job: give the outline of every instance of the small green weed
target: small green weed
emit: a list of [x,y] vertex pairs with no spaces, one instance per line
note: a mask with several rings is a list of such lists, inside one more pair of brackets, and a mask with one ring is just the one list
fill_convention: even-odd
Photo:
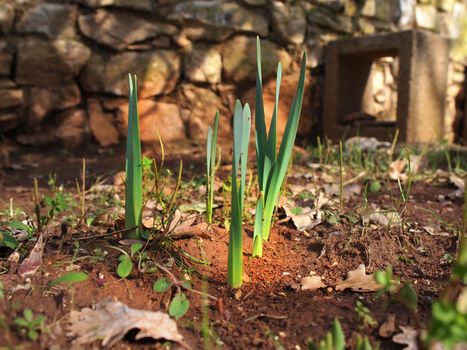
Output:
[[35,341],[39,337],[39,333],[43,333],[46,331],[45,320],[46,322],[46,317],[42,315],[39,315],[35,317],[31,309],[27,308],[23,310],[23,317],[17,317],[14,319],[14,323],[18,328],[19,334],[24,337],[26,337],[33,341]]

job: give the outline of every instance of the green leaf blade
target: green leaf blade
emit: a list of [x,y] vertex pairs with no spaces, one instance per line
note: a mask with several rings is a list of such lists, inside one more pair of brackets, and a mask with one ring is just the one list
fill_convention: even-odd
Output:
[[142,219],[142,205],[143,201],[142,194],[142,171],[141,148],[139,125],[137,93],[137,81],[136,76],[129,75],[129,88],[130,94],[129,98],[128,121],[128,127],[126,151],[126,178],[125,201],[125,228],[130,229],[136,227],[136,230],[130,230],[125,237],[129,238],[139,238],[140,234],[139,229]]
[[49,283],[50,288],[51,287],[57,285],[61,283],[71,284],[74,283],[82,282],[88,279],[89,275],[84,272],[79,271],[79,272],[74,271],[76,272],[71,271],[73,272],[69,272],[64,275],[63,275]]
[[185,294],[181,293],[177,293],[173,299],[172,300],[169,306],[169,315],[173,318],[178,319],[184,316],[188,310],[190,305],[190,303]]
[[157,293],[163,293],[167,291],[172,285],[171,281],[166,277],[162,277],[155,281],[153,285],[153,291]]

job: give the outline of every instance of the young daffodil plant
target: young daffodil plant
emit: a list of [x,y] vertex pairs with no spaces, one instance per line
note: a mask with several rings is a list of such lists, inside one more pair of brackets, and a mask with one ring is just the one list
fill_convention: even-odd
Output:
[[125,199],[125,228],[129,230],[126,235],[127,238],[139,238],[141,234],[142,210],[143,201],[142,194],[142,173],[141,148],[138,111],[137,82],[136,76],[129,75],[129,96],[128,125],[126,151],[126,176]]
[[[250,137],[251,119],[251,112],[248,104],[242,105],[238,99],[235,105],[233,122],[234,132],[234,142],[232,164],[231,212],[231,219],[228,258],[228,284],[234,288],[239,288],[242,283],[242,277],[243,273],[242,268],[243,259],[242,248],[242,228],[244,193],[246,179],[249,141]],[[238,181],[238,174],[240,171],[240,181]]]
[[282,64],[278,63],[275,98],[275,104],[268,134],[266,130],[262,85],[261,54],[261,50],[259,38],[257,38],[257,68],[255,112],[256,148],[256,156],[260,197],[257,203],[254,230],[254,237],[253,256],[262,256],[262,249],[263,241],[268,240],[274,210],[278,200],[281,189],[291,157],[299,123],[303,98],[306,62],[306,54],[304,53],[302,59],[297,90],[290,109],[286,126],[278,154],[276,154],[276,127],[282,69]]

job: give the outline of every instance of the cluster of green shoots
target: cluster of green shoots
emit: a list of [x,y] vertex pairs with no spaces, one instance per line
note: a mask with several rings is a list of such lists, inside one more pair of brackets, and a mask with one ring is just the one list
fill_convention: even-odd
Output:
[[[299,123],[304,89],[306,58],[305,53],[302,59],[297,90],[291,107],[282,141],[277,153],[276,128],[282,70],[282,65],[278,64],[276,85],[275,104],[269,131],[266,131],[266,126],[263,97],[260,42],[258,37],[257,42],[257,70],[255,110],[256,157],[259,187],[259,197],[257,201],[254,230],[254,245],[252,256],[262,257],[263,242],[268,240],[273,216],[290,161]],[[242,240],[243,208],[251,124],[251,112],[248,104],[243,105],[238,100],[235,105],[233,122],[234,126],[234,137],[232,167],[231,218],[228,263],[228,283],[236,289],[242,285]],[[142,202],[142,166],[137,103],[137,86],[136,77],[129,75],[129,88],[128,133],[126,155],[125,228],[127,232],[127,238],[141,238]],[[209,128],[206,148],[207,180],[206,219],[208,223],[212,223],[215,172],[219,162],[217,155],[217,137],[219,121],[219,115],[217,111],[213,126]]]
[[[332,330],[327,333],[324,339],[323,339],[317,344],[311,340],[307,340],[307,348],[310,350],[344,350],[346,347],[346,342],[345,337],[340,323],[336,318],[333,322]],[[368,337],[363,337],[360,335],[358,335],[356,341],[355,350],[374,350],[375,348],[371,344]]]
[[291,158],[299,123],[303,98],[306,62],[305,52],[302,59],[297,90],[290,109],[286,126],[278,154],[276,154],[276,134],[277,114],[279,103],[280,86],[282,74],[282,67],[279,62],[277,73],[274,109],[268,134],[266,130],[265,116],[263,98],[260,42],[257,38],[257,68],[255,112],[256,146],[256,158],[260,196],[257,203],[254,232],[254,239],[253,256],[261,257],[263,241],[268,241],[273,215]]
[[[258,37],[257,42],[257,70],[255,110],[256,150],[256,157],[259,187],[259,197],[257,203],[255,215],[253,257],[262,257],[263,241],[268,241],[273,215],[286,174],[291,157],[299,122],[303,97],[306,61],[305,53],[302,59],[297,91],[291,107],[282,141],[278,153],[276,153],[277,144],[276,139],[276,129],[282,68],[280,62],[277,71],[275,105],[268,133],[266,131],[266,127],[263,98],[260,42]],[[250,109],[247,103],[243,108],[238,100],[235,105],[234,118],[234,141],[232,165],[231,220],[229,246],[228,269],[228,284],[234,288],[240,287],[242,283],[242,227],[244,194],[247,166],[249,137],[251,121]],[[240,181],[237,180],[239,170],[240,172]]]

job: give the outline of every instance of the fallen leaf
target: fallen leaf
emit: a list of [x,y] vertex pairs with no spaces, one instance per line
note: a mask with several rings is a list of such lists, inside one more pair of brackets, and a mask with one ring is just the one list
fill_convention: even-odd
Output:
[[377,140],[375,137],[362,137],[357,136],[349,138],[345,141],[344,146],[345,144],[345,149],[352,149],[357,148],[361,150],[375,150],[379,148],[389,148],[391,145],[391,143]]
[[105,300],[97,304],[95,309],[85,308],[80,311],[71,311],[68,319],[67,336],[75,338],[73,343],[77,345],[83,345],[92,343],[98,340],[102,340],[102,346],[109,348],[124,337],[129,330],[137,328],[139,331],[135,336],[136,340],[148,337],[155,339],[164,339],[177,342],[186,347],[183,341],[183,337],[179,332],[175,321],[170,318],[167,314],[159,311],[155,312],[151,311],[133,309],[122,303],[109,300]]
[[126,172],[124,171],[120,171],[114,175],[114,186],[116,187],[123,186],[125,183],[126,176]]
[[153,229],[155,225],[155,219],[153,215],[151,216],[143,216],[142,221],[142,225],[143,223],[144,228],[149,229]]
[[440,231],[439,226],[436,230],[434,227],[428,226],[424,226],[423,228],[426,232],[432,236],[450,236],[450,234],[446,232]]
[[378,224],[377,225],[390,227],[397,226],[401,225],[401,220],[400,216],[397,212],[393,211],[376,211],[362,215],[362,219],[364,226],[368,223]]
[[[185,232],[191,228],[196,220],[197,216],[196,214],[193,214],[186,217],[187,216],[180,215],[180,217],[178,221],[173,220],[169,226],[169,232],[181,233]],[[204,223],[206,227],[206,229],[208,225]],[[200,225],[195,225],[198,226]]]
[[409,326],[405,327],[403,326],[399,326],[399,327],[402,331],[403,332],[395,335],[394,335],[392,339],[394,343],[400,344],[407,345],[403,350],[418,350],[418,331],[413,328]]
[[390,337],[394,334],[395,330],[396,322],[395,324],[396,319],[396,315],[394,314],[389,314],[389,315],[385,321],[380,327],[378,331],[379,336],[383,338],[388,338]]
[[456,199],[457,198],[462,198],[464,194],[465,188],[465,184],[464,179],[454,174],[450,174],[449,179],[451,183],[455,185],[457,189],[453,192],[447,195],[452,200]]
[[25,259],[18,267],[18,274],[23,278],[29,278],[33,276],[42,264],[42,259],[44,247],[44,241],[42,233],[31,251],[29,257]]
[[[362,190],[362,185],[358,183],[351,183],[343,186],[343,196],[345,200],[348,200],[352,198],[361,194]],[[330,196],[336,195],[340,194],[340,185],[339,185],[335,183],[331,184],[325,184],[324,187],[325,192]]]
[[[404,182],[408,179],[409,173],[409,166],[408,162],[406,158],[402,159],[398,159],[394,161],[389,165],[389,169],[388,174],[390,179],[395,180],[399,180]],[[410,175],[414,175],[417,174],[422,165],[423,156],[418,155],[410,155]]]
[[338,290],[344,290],[349,288],[353,291],[358,292],[370,292],[379,290],[381,287],[381,285],[375,281],[373,274],[366,274],[366,269],[364,264],[360,264],[357,269],[348,272],[347,279],[337,282],[335,289]]
[[407,163],[405,159],[399,159],[394,161],[389,165],[389,169],[388,174],[390,179],[393,180],[400,180],[404,183],[407,179],[407,175],[404,172]]
[[285,211],[287,217],[290,217],[295,226],[297,230],[301,231],[305,231],[313,228],[322,222],[321,220],[316,218],[317,214],[317,211],[309,207],[301,207],[295,206],[295,203],[291,202],[287,202],[283,207]]
[[[205,212],[206,210],[206,203],[204,202],[197,202],[199,203],[195,203],[183,204],[179,206],[180,211],[185,212],[192,212],[194,211],[200,213],[200,214]],[[217,205],[213,204],[213,208],[217,207]]]
[[301,279],[301,290],[308,290],[315,291],[320,288],[325,288],[326,286],[322,281],[322,277],[320,276],[314,275],[316,276],[308,276]]

